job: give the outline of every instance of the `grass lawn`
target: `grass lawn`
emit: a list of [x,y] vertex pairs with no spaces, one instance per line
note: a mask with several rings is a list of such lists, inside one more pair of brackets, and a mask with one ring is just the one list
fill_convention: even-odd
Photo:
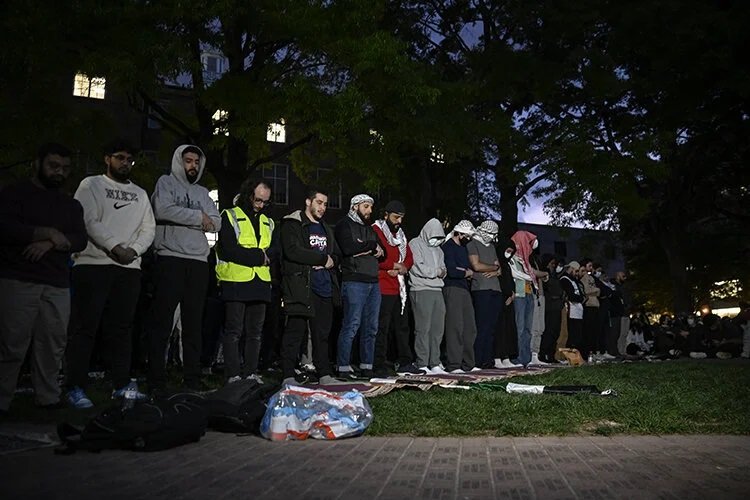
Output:
[[[549,395],[510,395],[502,391],[432,389],[428,391],[401,390],[369,400],[375,416],[367,435],[460,436],[507,436],[597,434],[709,434],[713,433],[750,434],[750,363],[745,360],[684,360],[656,363],[606,364],[573,368],[562,368],[543,375],[515,377],[512,382],[548,385],[595,385],[602,389],[614,389],[620,396],[612,398],[583,395],[571,396]],[[35,408],[30,395],[21,395],[14,400],[7,420],[43,423],[61,421],[82,424],[106,406],[108,394],[103,383],[98,383],[88,392],[97,406],[89,411],[66,410],[46,411]],[[219,376],[211,376],[207,383],[217,387],[223,382]]]

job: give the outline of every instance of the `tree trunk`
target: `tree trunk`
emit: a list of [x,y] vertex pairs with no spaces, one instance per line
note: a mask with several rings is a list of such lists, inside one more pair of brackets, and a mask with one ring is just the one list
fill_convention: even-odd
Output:
[[694,311],[693,295],[691,291],[688,275],[687,263],[682,249],[686,247],[682,244],[682,239],[677,226],[667,225],[662,225],[661,230],[656,239],[659,243],[668,263],[668,268],[669,278],[671,282],[673,305],[673,310],[675,314],[690,313]]
[[518,201],[516,193],[516,185],[505,182],[501,182],[501,178],[498,177],[497,186],[500,193],[499,208],[501,218],[500,225],[500,235],[509,239],[518,229]]

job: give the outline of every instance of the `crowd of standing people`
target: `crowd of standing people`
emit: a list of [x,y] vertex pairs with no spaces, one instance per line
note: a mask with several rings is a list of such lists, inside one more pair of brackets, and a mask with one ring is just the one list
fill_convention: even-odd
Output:
[[[105,337],[113,398],[120,398],[132,379],[133,331],[142,283],[142,260],[149,250],[153,255],[151,299],[143,322],[148,362],[147,381],[152,397],[159,397],[168,391],[166,363],[169,341],[178,316],[181,328],[183,388],[202,391],[202,360],[205,364],[207,296],[220,301],[221,333],[215,343],[222,347],[226,383],[249,378],[262,382],[259,373],[262,351],[275,353],[279,357],[284,383],[301,383],[298,365],[310,342],[310,360],[319,383],[374,377],[470,373],[489,368],[517,368],[557,363],[561,332],[567,331],[565,346],[578,349],[585,358],[614,359],[628,351],[629,314],[623,289],[627,276],[622,270],[611,279],[590,258],[566,262],[554,255],[539,255],[536,235],[519,230],[508,240],[499,240],[497,222],[488,219],[477,226],[464,219],[449,229],[438,219],[427,220],[418,235],[409,240],[402,227],[406,212],[403,202],[392,200],[376,212],[374,199],[365,193],[352,197],[348,213],[332,227],[325,221],[328,199],[326,191],[310,188],[302,207],[275,222],[266,212],[272,198],[272,185],[260,179],[247,179],[240,188],[232,207],[220,212],[200,181],[206,170],[206,156],[198,146],[182,145],[174,151],[170,173],[160,177],[151,196],[129,179],[135,161],[131,147],[116,142],[104,154],[106,173],[83,179],[71,199],[59,189],[71,172],[71,151],[59,144],[47,144],[38,151],[36,176],[3,190],[0,205],[0,309],[0,411],[8,411],[27,352],[38,406],[54,408],[67,403],[78,409],[94,406],[86,393],[96,336]],[[277,316],[277,300],[284,317],[279,344],[264,339],[264,327]],[[210,248],[205,233],[217,233],[215,249]],[[66,376],[62,391],[56,379],[62,367]]]

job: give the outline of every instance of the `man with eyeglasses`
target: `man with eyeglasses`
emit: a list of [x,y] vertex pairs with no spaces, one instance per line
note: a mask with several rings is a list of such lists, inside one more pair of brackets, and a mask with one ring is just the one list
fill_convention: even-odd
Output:
[[[244,378],[262,383],[258,370],[262,333],[267,306],[271,299],[271,263],[277,259],[277,253],[272,246],[274,221],[264,213],[271,202],[271,187],[265,180],[249,179],[243,183],[235,200],[235,206],[222,212],[220,229],[216,248],[217,262],[216,271],[221,297],[225,304],[225,321],[223,341],[226,381],[231,384]],[[244,335],[243,367],[240,354],[241,339]]]
[[71,151],[59,144],[47,144],[39,148],[36,164],[37,170],[33,178],[7,187],[0,193],[0,233],[4,237],[0,246],[0,415],[7,412],[15,391],[19,373],[27,352],[31,346],[31,368],[36,404],[42,408],[55,409],[65,406],[60,402],[60,389],[57,379],[67,340],[67,325],[70,312],[69,270],[68,263],[70,253],[85,249],[87,238],[81,205],[60,190],[71,171]]
[[151,390],[158,395],[166,391],[166,348],[174,323],[175,310],[179,304],[181,317],[184,379],[184,388],[190,390],[200,390],[200,359],[202,340],[202,317],[208,283],[208,263],[209,247],[205,232],[218,232],[221,222],[220,215],[214,201],[210,198],[208,189],[198,183],[205,171],[206,157],[201,149],[193,145],[181,145],[174,151],[170,173],[159,178],[151,199],[157,225],[154,243],[155,256],[154,277],[154,293],[148,327],[149,349],[149,382]]
[[[74,196],[82,205],[89,240],[85,249],[73,255],[74,265],[72,274],[73,296],[67,355],[67,368],[68,402],[75,408],[82,409],[94,406],[85,392],[88,380],[89,365],[96,336],[101,324],[102,334],[111,351],[111,373],[113,385],[112,398],[122,398],[130,378],[133,322],[141,285],[141,258],[154,240],[155,224],[151,205],[146,191],[129,180],[134,165],[133,148],[118,141],[107,149],[104,158],[107,169],[105,174],[88,177],[82,180]],[[138,398],[145,398],[144,394],[138,393]]]

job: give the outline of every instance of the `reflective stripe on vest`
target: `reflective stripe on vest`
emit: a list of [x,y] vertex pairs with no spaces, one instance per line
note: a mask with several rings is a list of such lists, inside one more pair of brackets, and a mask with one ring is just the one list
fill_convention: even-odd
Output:
[[[270,246],[274,225],[273,220],[262,214],[259,218],[260,242],[258,242],[253,225],[243,210],[237,207],[225,210],[234,230],[239,245],[244,248],[258,248],[267,250]],[[217,247],[217,255],[216,276],[219,281],[236,282],[247,282],[252,280],[257,276],[261,281],[271,282],[270,266],[250,267],[231,262],[222,261]]]

